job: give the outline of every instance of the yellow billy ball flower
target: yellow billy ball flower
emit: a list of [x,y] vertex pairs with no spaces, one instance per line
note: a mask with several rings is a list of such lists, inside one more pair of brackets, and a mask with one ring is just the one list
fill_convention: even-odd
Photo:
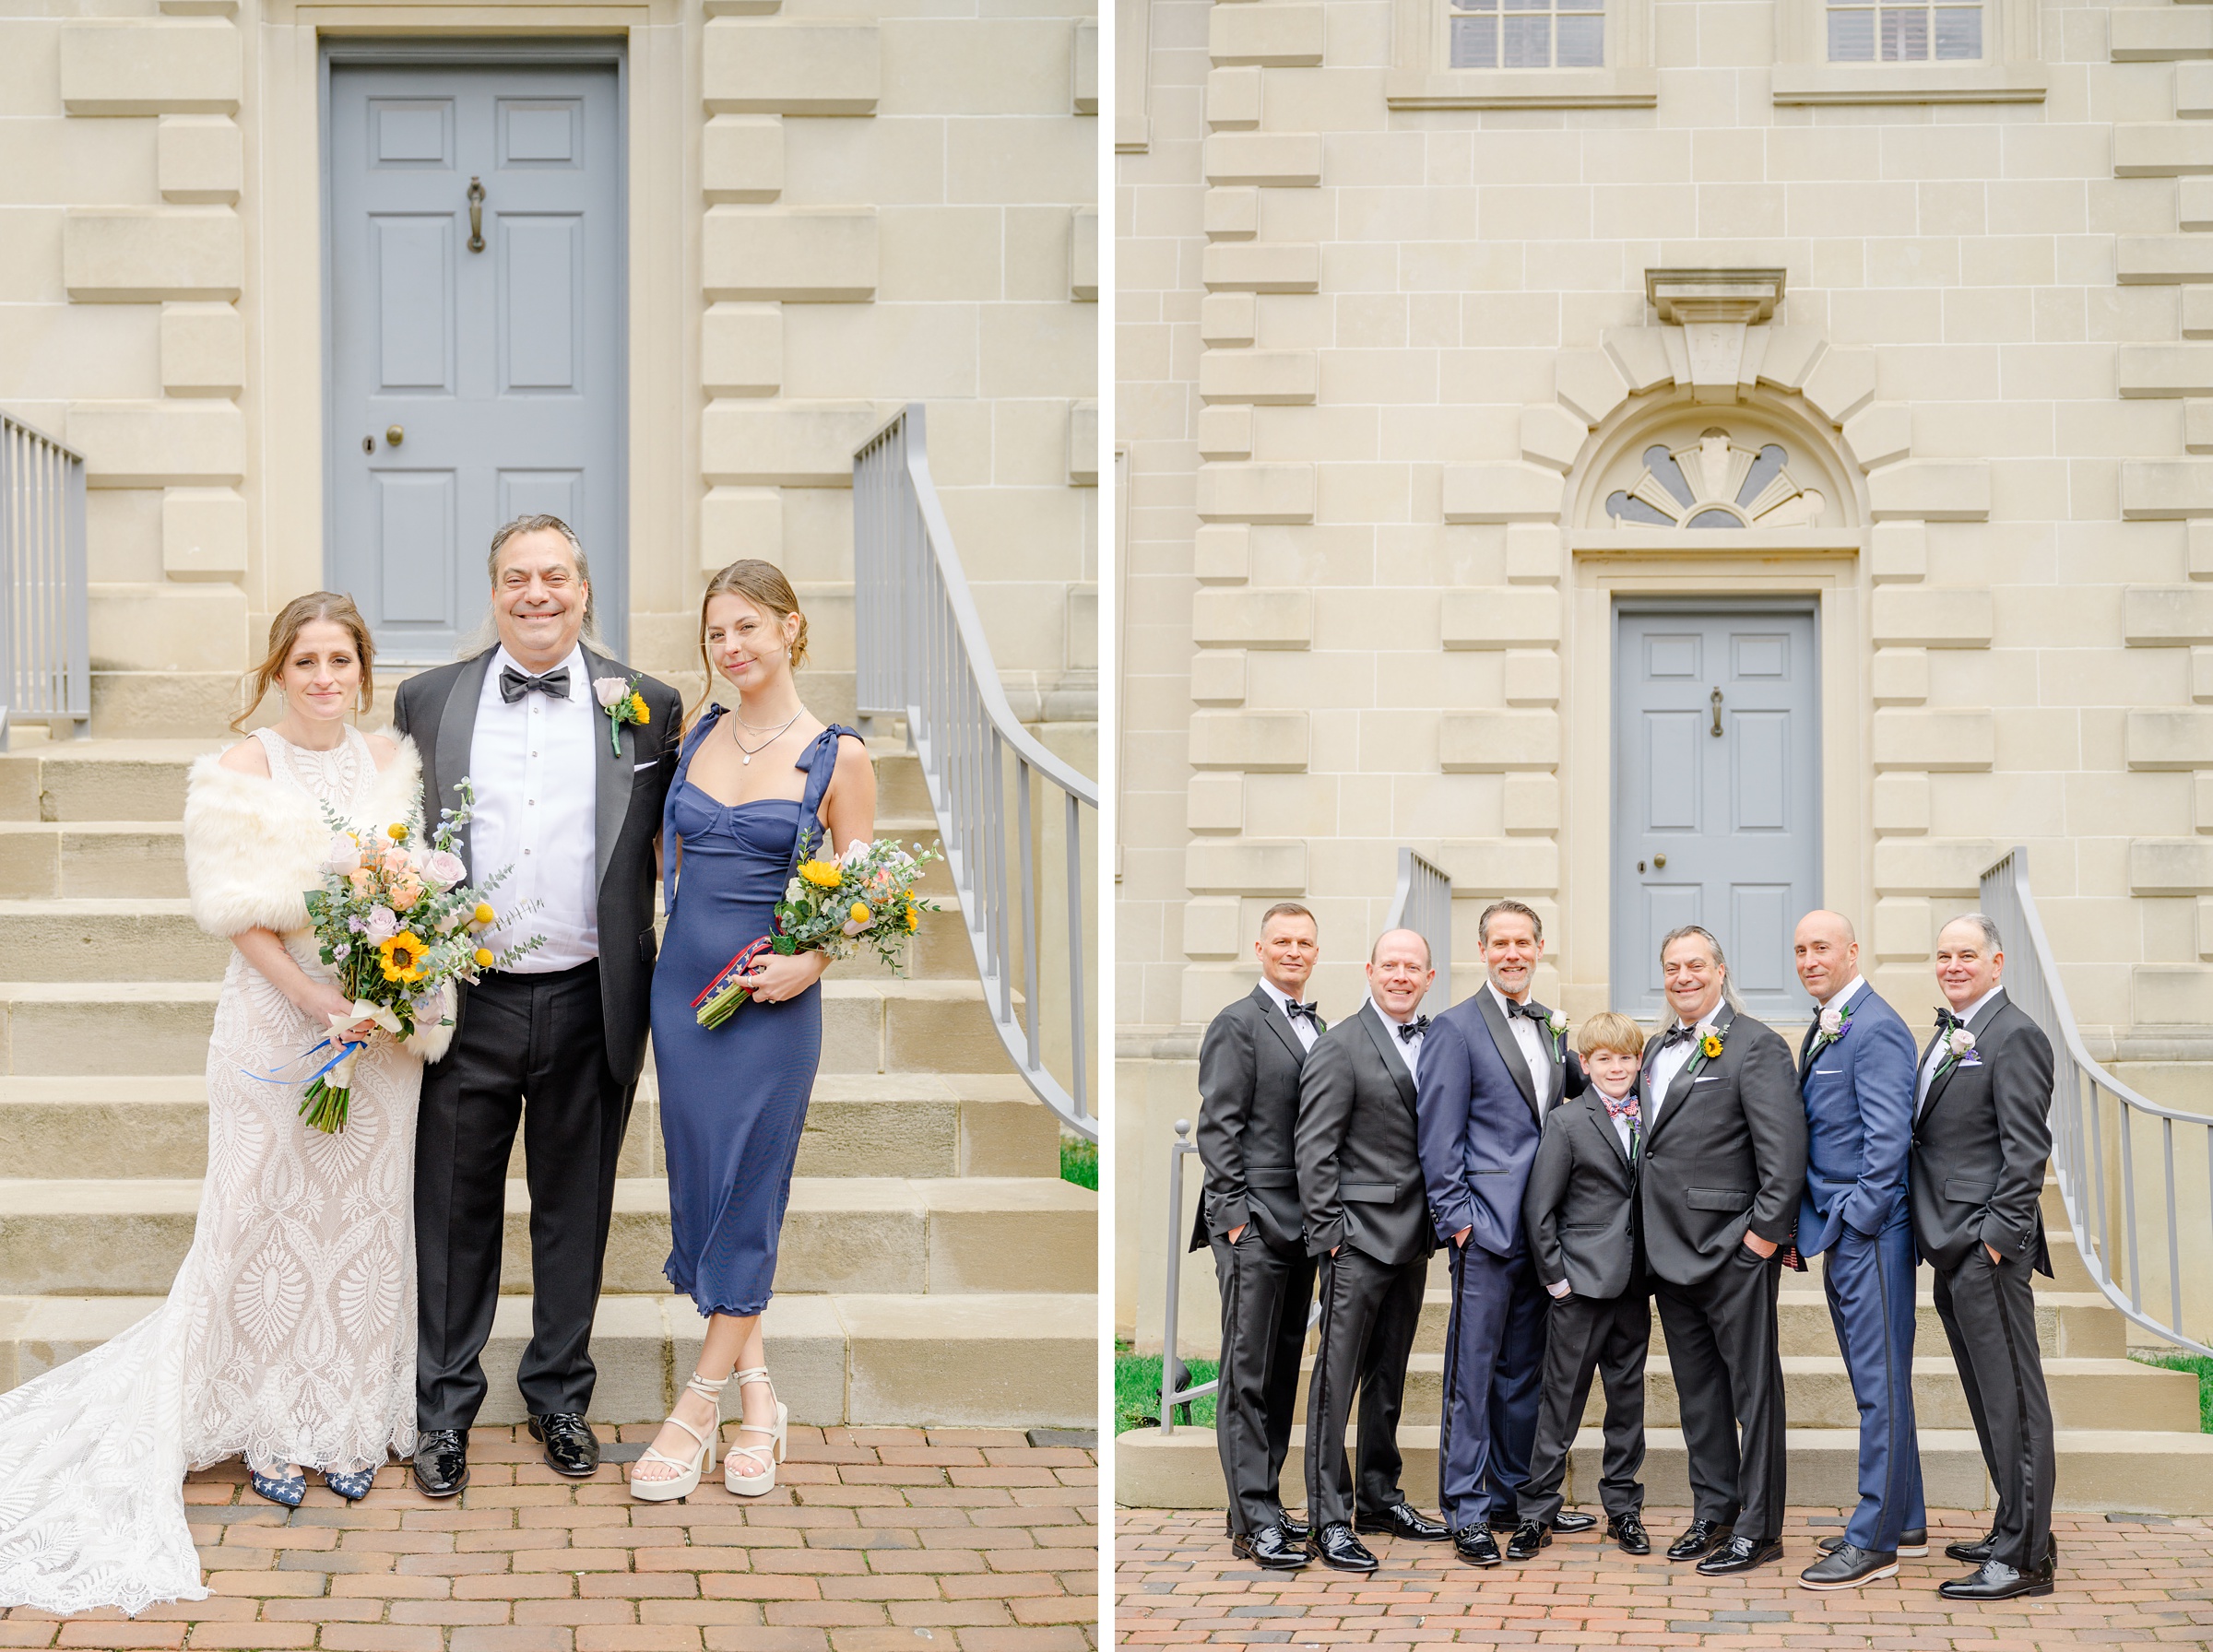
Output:
[[388,836],[396,842],[405,840],[408,834],[408,827],[403,822],[396,822],[386,829]]
[[479,926],[488,926],[495,921],[494,910],[487,903],[478,903],[471,914],[471,922]]
[[491,968],[494,961],[494,955],[488,950],[479,948],[474,952],[473,959],[476,967],[481,969]]
[[864,903],[856,902],[851,907],[848,915],[850,922],[864,926],[871,922],[872,914],[869,907]]

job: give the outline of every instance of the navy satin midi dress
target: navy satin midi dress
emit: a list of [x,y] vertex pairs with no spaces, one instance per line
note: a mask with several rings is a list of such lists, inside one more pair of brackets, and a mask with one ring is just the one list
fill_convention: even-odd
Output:
[[806,1112],[822,1050],[820,985],[776,1005],[746,1002],[715,1031],[699,1026],[692,1001],[740,949],[774,929],[774,907],[791,874],[801,821],[826,839],[819,810],[836,765],[838,738],[854,732],[833,725],[812,742],[794,765],[808,774],[802,800],[770,798],[723,806],[688,781],[689,762],[722,718],[714,705],[684,743],[663,814],[668,921],[652,988],[652,1034],[669,1186],[672,1242],[665,1275],[706,1315],[758,1316],[770,1300],[779,1238]]

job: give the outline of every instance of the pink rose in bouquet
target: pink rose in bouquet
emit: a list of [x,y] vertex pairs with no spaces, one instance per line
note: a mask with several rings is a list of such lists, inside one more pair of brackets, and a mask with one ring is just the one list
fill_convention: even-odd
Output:
[[430,855],[423,863],[420,873],[423,881],[435,891],[441,892],[467,880],[467,867],[459,856],[448,851],[442,850]]

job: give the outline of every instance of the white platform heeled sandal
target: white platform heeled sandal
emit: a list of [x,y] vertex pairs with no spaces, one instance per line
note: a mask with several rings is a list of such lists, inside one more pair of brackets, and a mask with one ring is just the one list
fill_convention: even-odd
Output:
[[[787,1456],[789,1407],[775,1398],[774,1386],[765,1368],[751,1368],[734,1374],[740,1389],[751,1382],[767,1385],[775,1406],[775,1427],[740,1423],[738,1433],[771,1435],[769,1444],[753,1446],[733,1445],[725,1454],[725,1483],[728,1490],[739,1496],[754,1497],[765,1494],[775,1488],[776,1465]],[[761,1467],[760,1474],[741,1474],[735,1466],[740,1456]]]
[[666,1422],[685,1430],[697,1443],[697,1449],[686,1459],[676,1459],[649,1446],[638,1462],[657,1462],[680,1470],[673,1477],[640,1479],[633,1474],[627,1482],[633,1499],[652,1503],[680,1500],[697,1489],[704,1473],[712,1470],[721,1419],[720,1398],[730,1378],[711,1383],[695,1373],[685,1385],[687,1390],[708,1399],[715,1409],[715,1420],[704,1433],[672,1413]]

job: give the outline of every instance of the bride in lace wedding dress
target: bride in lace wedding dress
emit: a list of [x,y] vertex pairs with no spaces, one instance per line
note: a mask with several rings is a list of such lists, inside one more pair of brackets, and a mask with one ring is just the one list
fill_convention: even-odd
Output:
[[356,1060],[348,1127],[327,1136],[300,1122],[301,1084],[253,1079],[294,1060],[349,1007],[310,939],[302,892],[318,885],[330,835],[323,806],[376,831],[409,814],[420,793],[420,763],[411,745],[362,735],[343,718],[370,697],[371,638],[350,600],[324,592],[296,600],[276,620],[256,690],[281,689],[287,714],[274,727],[193,765],[183,820],[186,865],[195,921],[235,942],[217,1007],[207,1065],[208,1162],[193,1244],[161,1307],[102,1346],[0,1397],[0,1603],[66,1612],[109,1604],[135,1613],[154,1602],[207,1596],[181,1493],[185,1470],[243,1455],[261,1494],[296,1504],[310,1468],[349,1500],[361,1496],[388,1453],[415,1449],[416,1292],[412,1227],[413,1139],[422,1060],[436,1058],[451,1029],[428,1028],[406,1047],[377,1035]]

